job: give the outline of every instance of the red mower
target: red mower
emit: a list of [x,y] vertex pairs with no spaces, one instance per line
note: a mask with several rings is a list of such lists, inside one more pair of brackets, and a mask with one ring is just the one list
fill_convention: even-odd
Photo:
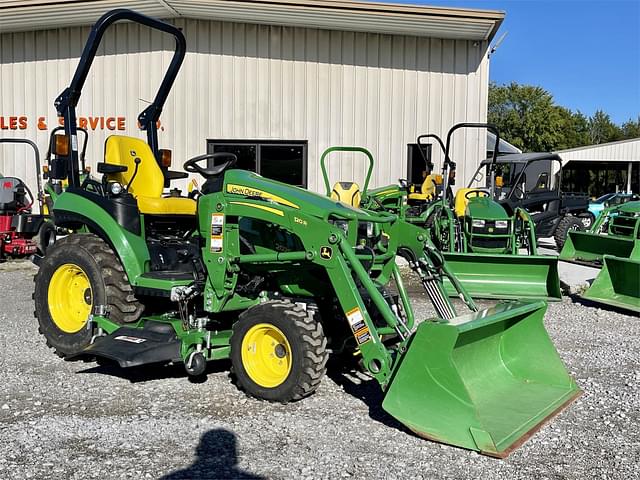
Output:
[[[43,201],[44,197],[42,188],[39,151],[35,143],[27,139],[0,139],[0,144],[4,143],[23,144],[28,145],[34,150],[36,166],[37,188],[37,197],[33,195],[30,189],[21,179],[14,177],[5,177],[0,174],[0,263],[8,258],[18,258],[27,256],[37,253],[44,255],[48,247],[54,243],[56,238],[56,230],[49,216],[43,214],[44,210]],[[39,204],[41,213],[37,214],[31,213],[36,200]]]

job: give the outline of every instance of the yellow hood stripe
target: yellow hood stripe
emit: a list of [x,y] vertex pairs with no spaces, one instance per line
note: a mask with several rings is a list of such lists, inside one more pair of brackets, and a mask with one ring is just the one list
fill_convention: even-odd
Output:
[[279,210],[274,208],[256,204],[245,202],[240,202],[232,201],[228,203],[245,206],[254,208],[266,211],[270,213],[275,214],[279,216],[284,216],[283,212]]
[[227,184],[227,192],[229,193],[251,197],[260,197],[271,200],[282,205],[288,206],[292,208],[299,209],[299,206],[281,197],[262,190],[256,189],[251,187],[234,184]]

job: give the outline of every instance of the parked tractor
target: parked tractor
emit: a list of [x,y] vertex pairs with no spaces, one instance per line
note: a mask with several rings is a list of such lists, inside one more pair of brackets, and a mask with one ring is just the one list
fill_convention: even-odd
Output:
[[[159,150],[156,124],[184,57],[187,43],[179,28],[128,10],[108,11],[93,27],[73,79],[54,103],[66,126],[52,154],[68,158],[69,185],[56,200],[52,209],[57,223],[74,231],[85,227],[89,233],[72,233],[57,243],[41,261],[35,281],[35,310],[41,331],[50,347],[63,357],[91,356],[113,359],[123,368],[147,364],[182,363],[188,375],[204,375],[208,361],[230,358],[237,385],[252,397],[287,403],[308,396],[320,386],[330,352],[346,351],[361,358],[363,367],[385,390],[382,408],[421,436],[503,458],[544,422],[581,393],[563,365],[543,326],[545,302],[509,302],[479,311],[420,230],[386,212],[370,212],[233,167],[237,157],[227,153],[205,154],[186,161],[184,169],[205,179],[195,199],[164,194],[165,187],[176,175],[168,170],[168,151]],[[114,135],[106,139],[104,161],[97,166],[103,177],[80,182],[75,120],[82,88],[104,32],[113,22],[131,20],[174,37],[176,49],[154,100],[138,117],[148,140]],[[437,317],[417,322],[395,262],[397,255],[406,255],[434,304]],[[459,316],[442,290],[442,276],[448,276],[472,312]],[[399,247],[398,238],[405,238],[405,247]]]
[[483,160],[474,176],[474,182],[485,180],[485,187],[489,189],[493,173],[499,181],[495,186],[493,199],[503,207],[508,213],[515,212],[519,209],[528,212],[533,223],[533,231],[536,238],[547,237],[554,237],[558,251],[561,251],[569,231],[575,230],[584,231],[589,229],[595,220],[594,216],[589,210],[589,196],[585,193],[563,192],[561,188],[562,170],[562,160],[557,154],[547,153],[506,154],[490,160]]
[[[43,192],[40,171],[40,160],[38,146],[32,140],[17,138],[0,138],[0,144],[27,145],[34,153],[36,180],[36,195],[34,195],[26,183],[21,179],[14,177],[4,177],[0,175],[0,262],[9,258],[19,258],[32,255],[39,252],[43,255],[56,240],[56,230],[49,217],[44,214]],[[32,213],[36,202],[40,205],[40,213]]]
[[582,296],[587,299],[640,313],[640,202],[635,201],[602,210],[596,221],[588,232],[574,230],[569,232],[567,240],[560,254],[560,260],[602,268],[598,275],[590,287]]
[[[431,243],[443,253],[447,264],[472,297],[507,299],[536,299],[559,300],[561,296],[556,257],[537,255],[537,246],[531,218],[523,208],[509,213],[493,199],[492,188],[461,188],[454,194],[456,164],[449,155],[452,133],[461,128],[495,128],[484,124],[458,124],[449,131],[446,145],[436,134],[423,135],[418,138],[418,145],[426,138],[433,138],[443,147],[444,159],[441,176],[433,173],[433,165],[426,160],[423,185],[406,188],[407,182],[401,179],[400,186],[387,186],[369,190],[368,186],[374,165],[373,155],[362,147],[331,147],[322,154],[320,161],[327,195],[353,206],[359,206],[376,211],[385,211],[398,214],[403,221],[421,228]],[[326,165],[329,155],[336,152],[359,152],[368,156],[369,162],[362,191],[356,183],[339,180],[332,188]],[[446,281],[447,293],[456,296],[456,290]]]

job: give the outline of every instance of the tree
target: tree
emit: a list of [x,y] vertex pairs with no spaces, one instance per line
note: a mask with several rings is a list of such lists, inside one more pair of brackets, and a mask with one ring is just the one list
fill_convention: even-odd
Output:
[[593,144],[597,144],[610,142],[620,140],[623,138],[623,133],[621,129],[611,121],[610,116],[601,110],[597,110],[589,120],[589,130],[590,142]]
[[539,86],[523,85],[513,82],[507,85],[490,84],[489,91],[488,121],[498,127],[501,137],[524,151],[551,151],[632,138],[640,138],[640,116],[635,120],[630,120],[619,126],[612,121],[609,115],[601,110],[596,111],[590,118],[579,111],[575,112],[562,106],[556,105],[551,94]]
[[622,130],[623,138],[627,139],[636,138],[640,138],[640,114],[635,121],[631,119],[626,122],[622,125]]
[[550,93],[538,86],[520,85],[513,82],[508,85],[499,86],[494,83],[490,85],[489,96],[488,121],[497,126],[503,138],[524,151],[552,151],[559,145],[564,143],[563,126],[570,116],[565,113],[561,107],[556,106]]

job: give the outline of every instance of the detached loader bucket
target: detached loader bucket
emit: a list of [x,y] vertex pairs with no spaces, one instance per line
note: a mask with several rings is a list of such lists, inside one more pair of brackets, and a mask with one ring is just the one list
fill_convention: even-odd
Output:
[[559,259],[565,261],[592,265],[602,263],[602,259],[605,254],[625,258],[629,258],[634,246],[634,242],[633,238],[627,238],[610,235],[601,235],[592,233],[576,231],[569,231],[567,239],[560,254]]
[[637,312],[640,312],[640,259],[636,260],[614,257],[608,255],[604,257],[604,266],[589,289],[584,293],[583,298]]
[[476,313],[455,318],[449,323],[422,322],[414,334],[406,351],[396,365],[383,404],[385,410],[420,436],[440,442],[479,451],[485,454],[503,458],[520,445],[547,420],[577,398],[581,392],[566,370],[543,326],[543,317],[547,307],[543,301],[527,304],[518,303],[502,304]]
[[[558,274],[558,258],[553,256],[500,255],[478,254],[444,253],[444,257],[448,266],[465,288],[472,298],[516,299],[561,301],[560,281]],[[445,290],[450,297],[458,294],[449,281],[445,279]]]

